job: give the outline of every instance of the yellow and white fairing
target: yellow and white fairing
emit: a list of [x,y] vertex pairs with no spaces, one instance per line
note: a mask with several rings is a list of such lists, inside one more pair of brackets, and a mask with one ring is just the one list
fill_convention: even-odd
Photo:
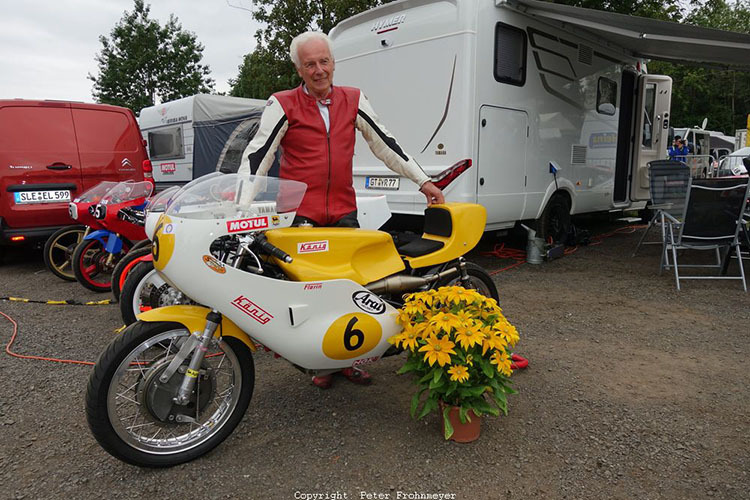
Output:
[[[263,231],[290,226],[305,190],[303,184],[278,179],[245,177],[243,185],[230,192],[229,185],[241,186],[236,175],[227,175],[218,180],[221,184],[200,192],[182,191],[158,222],[153,239],[154,266],[176,287],[199,303],[218,310],[251,338],[303,368],[313,370],[335,369],[373,361],[381,356],[389,346],[387,338],[401,331],[395,320],[396,309],[350,279],[335,279],[312,281],[283,281],[240,270],[219,261],[210,252],[211,243],[223,236]],[[301,241],[303,251],[336,253],[337,238],[322,240],[317,232],[313,241]],[[306,228],[291,228],[284,231],[306,231]],[[344,260],[352,253],[343,252]],[[290,198],[299,197],[295,204]]]

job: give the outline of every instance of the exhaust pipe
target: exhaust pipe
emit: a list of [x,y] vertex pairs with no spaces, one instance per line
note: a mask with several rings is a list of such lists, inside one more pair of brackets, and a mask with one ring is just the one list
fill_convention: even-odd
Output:
[[460,273],[464,266],[463,260],[459,265],[436,274],[426,275],[421,277],[406,275],[397,275],[388,277],[365,285],[368,290],[377,295],[384,294],[392,294],[411,291],[425,286],[440,280],[449,278]]

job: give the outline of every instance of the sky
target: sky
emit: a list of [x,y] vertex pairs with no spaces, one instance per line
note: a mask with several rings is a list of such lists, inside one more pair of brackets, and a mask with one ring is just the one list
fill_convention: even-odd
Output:
[[[99,69],[94,57],[101,50],[100,35],[108,36],[125,11],[133,11],[133,0],[0,0],[0,99],[24,98],[29,99],[49,99],[94,102],[91,92],[94,83],[86,78],[88,74],[96,75]],[[237,76],[243,56],[255,48],[254,32],[261,26],[250,16],[251,0],[145,0],[151,7],[149,18],[158,20],[162,27],[168,20],[170,14],[174,14],[184,30],[193,32],[204,47],[202,63],[210,67],[217,93],[229,91],[228,80]]]

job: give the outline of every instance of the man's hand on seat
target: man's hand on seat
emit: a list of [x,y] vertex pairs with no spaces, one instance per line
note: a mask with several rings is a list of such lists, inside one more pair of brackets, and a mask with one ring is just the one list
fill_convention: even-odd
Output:
[[419,190],[426,196],[428,206],[435,204],[441,204],[445,203],[445,200],[442,191],[430,181],[426,181],[428,182],[423,183]]

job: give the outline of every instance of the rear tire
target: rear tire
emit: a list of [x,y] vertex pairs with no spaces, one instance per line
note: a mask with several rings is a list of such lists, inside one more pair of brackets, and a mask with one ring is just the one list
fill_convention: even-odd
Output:
[[563,242],[570,231],[571,227],[570,203],[564,195],[557,194],[552,197],[545,208],[538,222],[538,226],[537,237],[542,238],[547,243],[551,239],[553,243]]
[[240,422],[252,397],[254,382],[254,365],[251,351],[244,343],[232,337],[225,337],[220,343],[212,343],[201,367],[194,395],[186,407],[171,403],[190,356],[182,365],[183,373],[178,370],[167,383],[161,383],[158,378],[190,332],[178,322],[138,322],[127,328],[107,349],[98,360],[90,376],[86,396],[86,411],[89,428],[100,445],[113,456],[127,463],[142,467],[169,467],[192,460],[210,451],[227,438]]
[[73,270],[72,262],[73,254],[77,246],[81,242],[86,231],[86,226],[82,225],[71,225],[59,229],[50,236],[46,241],[43,252],[44,263],[48,270],[61,279],[68,281],[76,281],[76,277]]
[[134,267],[128,267],[138,259],[151,253],[151,250],[150,246],[146,248],[143,244],[139,248],[140,241],[124,256],[119,261],[112,272],[111,288],[115,301],[119,301],[121,293],[121,287],[120,285],[123,278],[123,272],[128,273],[134,269]]
[[465,262],[466,270],[468,277],[468,283],[462,282],[460,276],[444,280],[439,282],[439,286],[462,286],[468,289],[474,289],[486,297],[495,299],[497,302],[500,298],[495,284],[492,278],[485,269],[478,265],[470,262]]

